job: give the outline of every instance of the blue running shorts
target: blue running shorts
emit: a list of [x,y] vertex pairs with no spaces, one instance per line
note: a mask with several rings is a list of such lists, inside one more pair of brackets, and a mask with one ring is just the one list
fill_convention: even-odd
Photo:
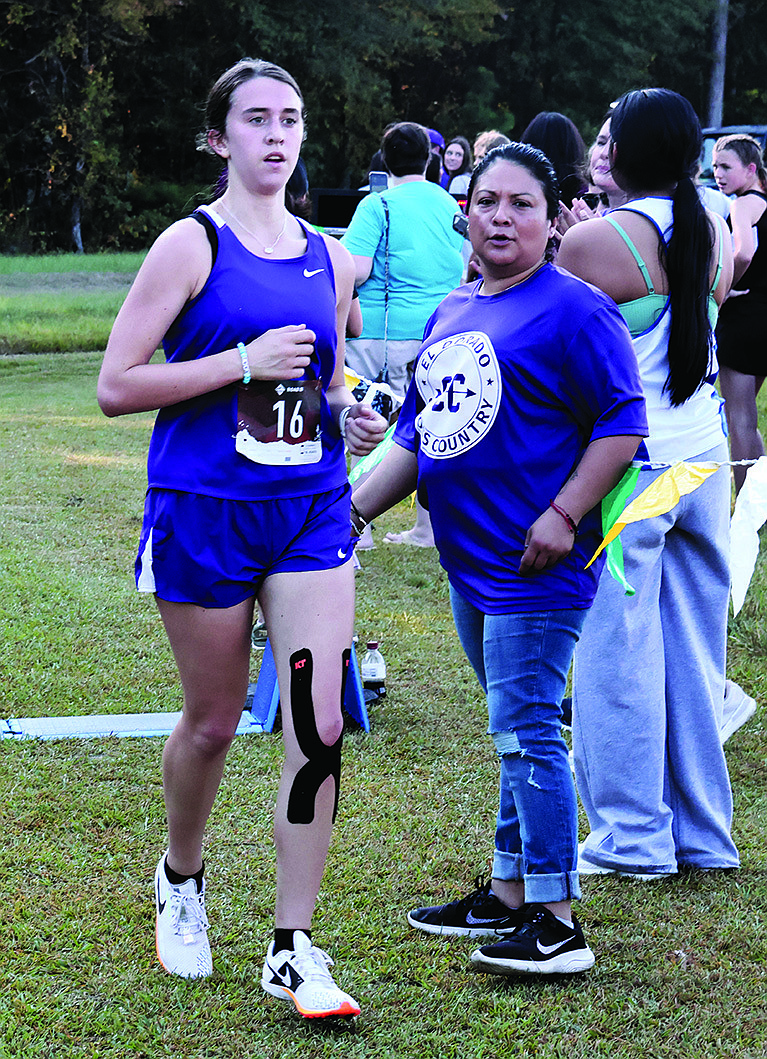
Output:
[[347,484],[330,492],[302,497],[249,501],[233,500],[151,487],[146,496],[142,533],[135,568],[137,591],[156,593],[161,599],[213,608],[229,608],[256,594],[265,577],[275,573],[333,569],[349,561],[353,551],[350,526],[351,487]]

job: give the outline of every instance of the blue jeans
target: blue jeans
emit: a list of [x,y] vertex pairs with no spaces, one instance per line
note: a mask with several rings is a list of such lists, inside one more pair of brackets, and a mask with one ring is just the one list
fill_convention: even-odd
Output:
[[475,608],[451,586],[451,603],[459,639],[487,696],[490,734],[500,760],[500,804],[497,818],[493,878],[524,882],[526,902],[550,903],[581,897],[577,869],[577,801],[565,743],[561,733],[561,705],[572,655],[588,610],[562,610],[542,612],[487,615]]

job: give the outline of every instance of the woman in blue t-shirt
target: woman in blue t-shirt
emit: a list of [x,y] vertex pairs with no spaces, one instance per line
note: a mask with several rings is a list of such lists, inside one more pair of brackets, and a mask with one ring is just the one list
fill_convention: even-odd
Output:
[[[382,437],[386,424],[372,409],[355,403],[344,382],[343,341],[355,273],[350,256],[335,240],[319,235],[286,210],[285,187],[297,163],[304,132],[304,103],[293,77],[273,64],[246,58],[224,73],[209,93],[206,144],[227,166],[214,203],[170,227],[151,248],[112,329],[99,382],[99,403],[108,416],[159,408],[148,455],[149,487],[136,573],[139,590],[154,591],[185,689],[182,717],[165,745],[163,759],[169,845],[155,872],[157,953],[167,971],[191,979],[213,973],[204,900],[202,838],[246,697],[254,601],[262,607],[280,684],[285,758],[275,812],[277,863],[276,929],[263,966],[262,988],[293,1003],[305,1016],[357,1015],[357,1002],[336,987],[329,973],[330,957],[311,943],[311,922],[337,805],[342,731],[342,688],[352,637],[354,591],[344,441],[357,456],[367,454]],[[162,341],[167,362],[153,363],[154,352]]]
[[475,966],[492,974],[578,972],[591,966],[594,958],[571,911],[571,901],[580,897],[577,869],[577,808],[567,749],[561,734],[561,703],[574,646],[597,587],[598,568],[584,569],[600,538],[599,502],[621,476],[647,428],[636,360],[625,325],[611,299],[546,262],[559,208],[557,182],[548,158],[529,145],[511,144],[489,152],[474,172],[468,194],[469,235],[483,278],[449,294],[429,320],[390,452],[355,494],[352,513],[357,530],[416,486],[430,513],[440,560],[449,575],[452,608],[461,642],[487,696],[490,732],[501,762],[501,789],[491,881],[458,901],[411,911],[408,922],[427,933],[473,936],[503,932],[508,938],[473,953]]

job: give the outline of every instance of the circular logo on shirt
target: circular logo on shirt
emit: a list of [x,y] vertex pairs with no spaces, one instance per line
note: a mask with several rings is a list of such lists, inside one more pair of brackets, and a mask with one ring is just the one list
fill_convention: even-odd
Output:
[[483,439],[493,425],[500,405],[501,383],[498,361],[489,337],[482,332],[470,331],[449,337],[426,347],[419,356],[415,371],[416,386],[426,405],[416,420],[423,453],[435,459],[450,458],[470,449]]

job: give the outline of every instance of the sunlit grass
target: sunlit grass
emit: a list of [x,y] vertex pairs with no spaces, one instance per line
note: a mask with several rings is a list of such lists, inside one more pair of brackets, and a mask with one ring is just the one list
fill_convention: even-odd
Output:
[[0,296],[0,353],[19,353],[61,352],[104,349],[114,320],[128,287],[124,291],[72,293],[49,295]]
[[[279,735],[241,737],[233,746],[206,838],[214,976],[204,982],[183,982],[163,974],[154,955],[151,875],[165,839],[160,739],[0,741],[0,870],[4,885],[0,908],[0,1059],[181,1059],[316,1059],[495,1059],[507,1055],[521,1059],[760,1059],[767,1051],[767,945],[761,925],[767,892],[767,768],[765,708],[727,744],[736,808],[734,831],[744,865],[737,875],[692,875],[650,885],[609,878],[588,878],[578,912],[598,960],[588,975],[549,981],[501,980],[471,974],[468,957],[475,943],[428,938],[407,928],[407,908],[456,896],[489,866],[498,778],[481,693],[459,647],[448,611],[445,578],[433,551],[383,545],[383,533],[410,525],[414,515],[406,503],[376,523],[376,550],[362,554],[355,628],[361,641],[379,639],[388,664],[388,697],[371,709],[372,733],[347,733],[339,816],[315,923],[316,941],[336,957],[338,982],[360,999],[364,1011],[354,1025],[335,1027],[301,1021],[287,1005],[261,994],[258,978],[271,927],[274,881],[271,817],[281,760]],[[95,405],[96,353],[0,358],[0,717],[172,711],[181,705],[177,675],[154,603],[135,592],[131,575],[145,487],[144,465],[152,415],[106,420]],[[745,607],[731,624],[730,673],[766,703],[764,560],[761,556]]]
[[136,272],[145,256],[144,252],[126,253],[72,254],[17,255],[0,256],[0,276],[24,274],[57,273],[102,272]]

